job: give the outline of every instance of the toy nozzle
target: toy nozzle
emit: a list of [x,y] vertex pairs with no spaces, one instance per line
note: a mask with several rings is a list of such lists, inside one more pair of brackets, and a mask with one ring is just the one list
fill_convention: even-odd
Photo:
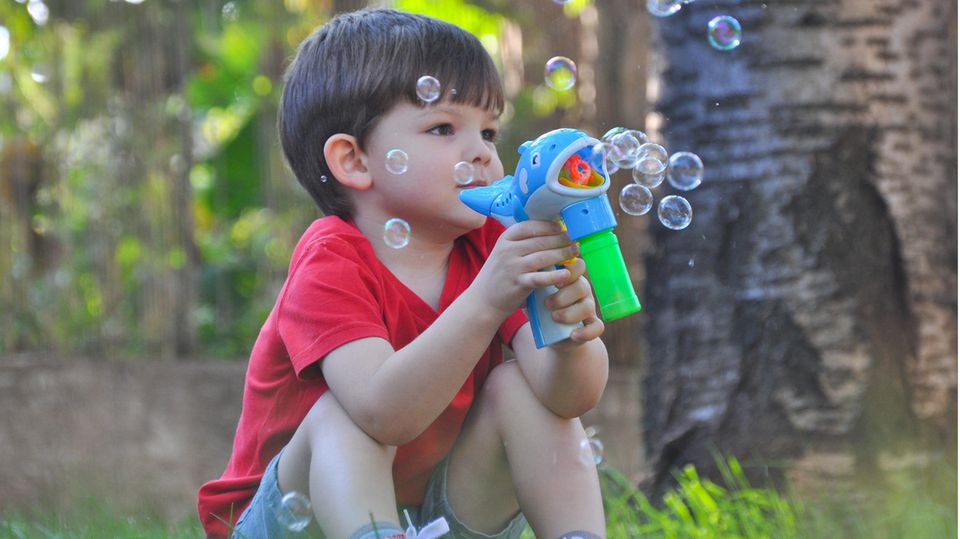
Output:
[[489,216],[494,203],[503,191],[499,187],[489,186],[478,187],[462,190],[459,195],[460,201],[473,210],[483,215]]

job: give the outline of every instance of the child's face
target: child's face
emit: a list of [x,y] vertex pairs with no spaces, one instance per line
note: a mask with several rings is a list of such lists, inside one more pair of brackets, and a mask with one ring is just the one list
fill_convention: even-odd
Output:
[[[422,108],[401,101],[384,115],[371,134],[366,150],[376,197],[385,218],[398,217],[407,220],[414,231],[419,227],[446,234],[452,232],[458,235],[481,226],[486,219],[460,202],[459,195],[462,189],[488,184],[503,177],[503,167],[494,144],[499,126],[498,115],[494,112],[467,105],[442,102]],[[387,153],[395,149],[402,150],[408,156],[407,169],[403,174],[392,174],[386,167]],[[463,160],[474,165],[476,181],[466,186],[459,185],[454,178],[454,167]]]

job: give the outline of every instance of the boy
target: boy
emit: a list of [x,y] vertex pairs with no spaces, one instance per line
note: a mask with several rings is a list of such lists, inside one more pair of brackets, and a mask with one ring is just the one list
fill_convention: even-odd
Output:
[[[286,283],[252,350],[232,456],[222,477],[201,487],[199,513],[208,535],[256,538],[296,536],[276,520],[284,493],[308,493],[315,520],[305,533],[339,539],[403,536],[398,508],[406,508],[421,526],[443,516],[453,537],[517,538],[528,522],[541,539],[604,537],[605,525],[596,467],[581,455],[586,437],[578,417],[598,403],[607,379],[607,352],[599,337],[603,331],[580,258],[559,270],[537,271],[577,256],[577,248],[556,223],[529,220],[506,230],[460,203],[452,167],[462,160],[474,165],[480,185],[504,176],[494,144],[504,98],[497,70],[477,39],[457,27],[431,18],[376,8],[337,16],[304,40],[288,72],[278,121],[283,149],[293,171],[326,216],[312,223],[294,250]],[[520,305],[532,289],[552,283],[560,289],[547,303],[557,321],[583,324],[568,341],[537,350]],[[384,223],[394,217],[409,222],[411,234],[408,246],[397,250],[383,243]],[[427,104],[416,96],[416,81],[429,74],[444,85],[440,98]],[[401,148],[410,157],[406,172],[398,175],[386,170],[386,153]],[[502,345],[510,346],[518,360],[503,362]]]

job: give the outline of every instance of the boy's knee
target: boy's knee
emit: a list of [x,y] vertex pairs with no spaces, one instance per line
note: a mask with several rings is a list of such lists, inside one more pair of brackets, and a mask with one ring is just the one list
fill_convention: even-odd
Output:
[[496,409],[508,411],[513,407],[517,406],[524,400],[534,396],[516,361],[509,361],[495,367],[490,373],[483,386],[484,398],[490,402]]
[[353,447],[359,448],[366,447],[370,449],[386,452],[391,459],[396,455],[396,447],[381,444],[372,438],[355,423],[332,394],[328,391],[317,400],[308,412],[303,421],[302,425],[311,448],[332,443],[346,443]]

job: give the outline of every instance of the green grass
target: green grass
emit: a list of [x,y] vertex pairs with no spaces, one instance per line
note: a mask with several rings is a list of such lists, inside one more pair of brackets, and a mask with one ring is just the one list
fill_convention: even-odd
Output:
[[[748,482],[738,461],[733,458],[717,460],[724,481],[719,484],[703,477],[690,465],[676,474],[677,486],[658,503],[653,503],[622,474],[606,465],[600,468],[610,538],[719,539],[822,539],[826,538],[861,539],[936,539],[957,537],[956,470],[946,465],[939,475],[917,476],[905,472],[888,477],[880,488],[860,490],[857,502],[839,495],[813,500],[801,500],[783,495],[772,489],[755,487]],[[102,539],[106,538],[189,539],[204,537],[196,517],[188,517],[176,525],[167,525],[155,518],[118,516],[95,502],[89,502],[72,516],[28,515],[0,515],[0,539]],[[523,539],[534,539],[529,529]]]

